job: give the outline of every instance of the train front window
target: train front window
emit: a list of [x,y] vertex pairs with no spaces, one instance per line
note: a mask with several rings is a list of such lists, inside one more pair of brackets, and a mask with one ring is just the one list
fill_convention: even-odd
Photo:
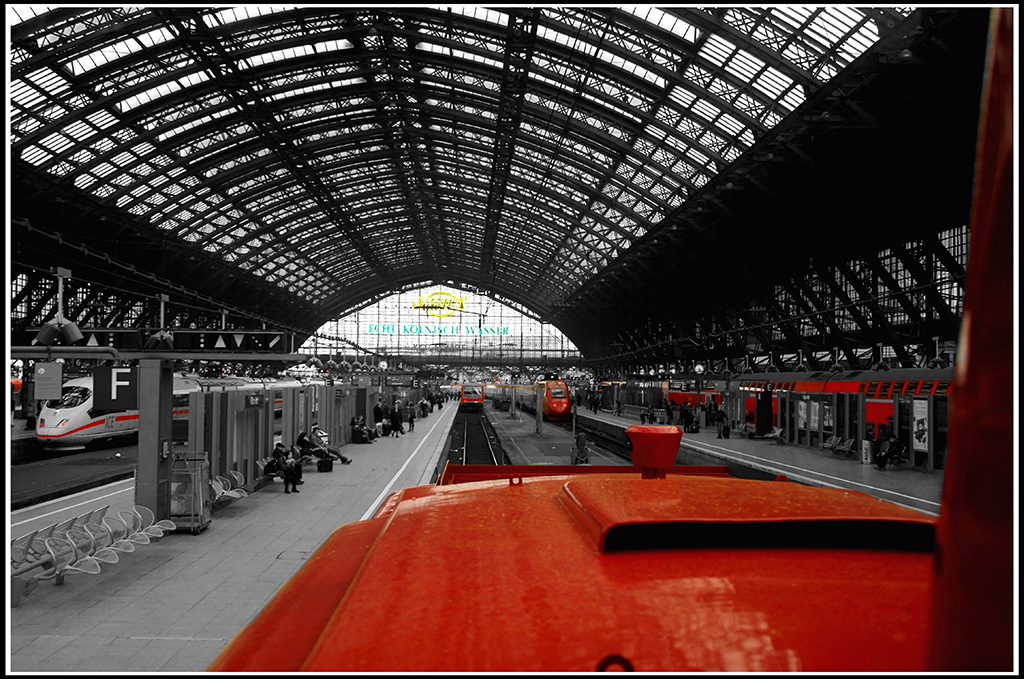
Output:
[[552,389],[551,394],[552,398],[565,398],[566,396],[565,390],[561,389]]
[[478,386],[465,386],[463,389],[463,399],[479,399],[483,398],[483,392],[482,387]]
[[46,402],[46,407],[54,409],[65,408],[70,408],[79,406],[86,402],[91,396],[91,389],[81,386],[65,386],[60,399],[51,399]]

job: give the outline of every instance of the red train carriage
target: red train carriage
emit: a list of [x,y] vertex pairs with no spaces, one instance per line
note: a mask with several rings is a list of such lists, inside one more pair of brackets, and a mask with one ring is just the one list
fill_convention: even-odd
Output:
[[463,384],[460,390],[460,403],[459,407],[460,411],[482,411],[484,399],[484,388],[482,384]]
[[567,421],[571,418],[572,410],[572,399],[567,385],[562,380],[543,380],[535,383],[534,388],[542,390],[542,406],[543,416],[550,421],[559,422]]

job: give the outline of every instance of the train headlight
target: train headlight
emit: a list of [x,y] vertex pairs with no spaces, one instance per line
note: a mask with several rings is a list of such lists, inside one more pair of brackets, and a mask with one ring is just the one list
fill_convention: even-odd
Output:
[[59,427],[63,427],[68,421],[66,418],[64,419],[63,419],[56,425],[59,429]]

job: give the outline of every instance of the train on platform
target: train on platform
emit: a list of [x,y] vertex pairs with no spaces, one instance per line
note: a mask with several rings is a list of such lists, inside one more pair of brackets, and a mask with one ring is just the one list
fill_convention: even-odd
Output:
[[541,407],[543,419],[552,422],[567,422],[571,420],[574,401],[570,387],[555,374],[544,374],[532,384],[503,383],[485,384],[486,395],[493,400],[499,409],[506,410],[510,407],[515,392],[514,399],[518,407],[536,416],[536,393],[541,392]]
[[543,379],[535,382],[531,391],[521,390],[521,394],[528,396],[521,399],[521,407],[528,412],[535,415],[536,394],[539,389],[542,395],[541,400],[542,415],[545,420],[553,422],[566,422],[571,420],[573,401],[569,388],[564,381],[557,379]]
[[460,399],[459,410],[469,412],[482,411],[484,404],[484,384],[463,384],[460,388]]
[[[47,448],[78,448],[101,441],[120,441],[138,434],[139,410],[102,410],[94,407],[93,380],[92,376],[70,378],[63,384],[61,398],[42,401],[37,417],[35,438]],[[271,379],[227,376],[208,378],[186,373],[175,373],[173,381],[173,435],[176,440],[183,440],[187,435],[190,394],[196,392],[254,390],[274,390],[275,417],[279,417],[282,404],[281,387],[301,384],[299,380],[290,377]]]

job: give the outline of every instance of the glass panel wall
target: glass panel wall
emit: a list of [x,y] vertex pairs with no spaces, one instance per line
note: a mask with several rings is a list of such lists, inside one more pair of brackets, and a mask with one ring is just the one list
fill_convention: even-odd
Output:
[[419,365],[436,365],[453,363],[541,366],[550,361],[580,359],[578,348],[553,326],[528,316],[525,310],[483,294],[444,285],[431,285],[411,288],[382,299],[343,317],[326,323],[301,346],[300,352],[315,352],[319,355],[330,354],[336,360],[366,363],[368,358],[404,357]]

